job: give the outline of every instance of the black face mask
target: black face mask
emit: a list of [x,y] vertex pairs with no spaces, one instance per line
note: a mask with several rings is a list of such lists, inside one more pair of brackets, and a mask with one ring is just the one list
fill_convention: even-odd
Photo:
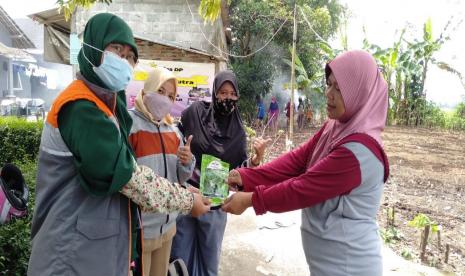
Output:
[[216,99],[214,107],[216,112],[220,115],[223,116],[227,116],[231,114],[234,109],[235,109],[237,104],[237,100],[228,99],[222,100]]

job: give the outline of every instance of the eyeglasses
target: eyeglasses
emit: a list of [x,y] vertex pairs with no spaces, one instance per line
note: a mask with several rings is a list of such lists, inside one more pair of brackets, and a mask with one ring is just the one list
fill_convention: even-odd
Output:
[[137,63],[137,58],[133,51],[129,50],[126,55],[124,46],[120,44],[109,44],[107,48],[107,50],[108,50],[118,55],[122,58],[126,59],[132,66],[135,66]]

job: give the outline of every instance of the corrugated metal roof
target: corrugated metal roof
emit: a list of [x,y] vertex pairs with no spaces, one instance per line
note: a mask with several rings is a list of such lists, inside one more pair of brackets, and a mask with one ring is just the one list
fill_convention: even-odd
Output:
[[9,32],[13,42],[13,47],[22,49],[26,49],[35,48],[35,46],[33,43],[19,27],[14,21],[6,12],[0,5],[0,24],[4,25],[5,27],[8,31]]
[[65,20],[64,13],[60,13],[58,8],[54,8],[54,9],[47,10],[32,14],[27,16],[36,21],[37,21],[41,24],[48,25],[60,30],[60,31],[70,33],[70,24],[71,20],[67,21]]
[[13,48],[6,46],[2,43],[0,43],[0,55],[5,56],[14,60],[29,62],[36,62],[36,59],[31,55],[25,51],[17,48]]

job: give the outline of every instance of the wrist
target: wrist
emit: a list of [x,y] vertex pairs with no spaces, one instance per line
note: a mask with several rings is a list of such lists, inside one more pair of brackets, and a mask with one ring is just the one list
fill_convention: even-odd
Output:
[[260,158],[256,155],[252,158],[251,159],[251,165],[254,167],[258,166],[259,164],[260,166],[260,162],[261,158]]
[[246,203],[247,207],[251,207],[252,206],[252,202],[253,192],[247,192],[246,195]]

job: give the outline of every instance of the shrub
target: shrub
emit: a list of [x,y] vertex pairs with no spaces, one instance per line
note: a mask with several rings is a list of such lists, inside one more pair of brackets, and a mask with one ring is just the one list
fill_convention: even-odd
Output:
[[0,117],[0,164],[18,162],[23,163],[29,161],[36,160],[38,152],[43,124],[40,122],[28,122],[23,119],[21,119],[14,117]]
[[31,223],[35,198],[35,179],[37,168],[37,158],[42,128],[42,123],[31,122],[27,122],[23,119],[19,119],[15,117],[0,117],[0,166],[7,162],[17,165],[21,170],[29,188],[28,215],[24,218],[14,220],[7,224],[0,226],[0,275],[26,275],[31,246]]

